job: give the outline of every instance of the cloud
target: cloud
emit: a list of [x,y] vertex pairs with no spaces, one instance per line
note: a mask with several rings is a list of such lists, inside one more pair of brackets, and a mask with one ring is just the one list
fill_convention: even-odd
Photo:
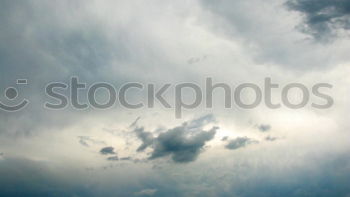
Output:
[[[342,127],[337,115],[336,107],[332,113],[316,113],[314,118],[289,119],[293,115],[283,109],[266,112],[263,108],[240,113],[235,108],[219,115],[226,118],[220,119],[225,131],[245,128],[246,119],[272,121],[285,135],[298,129],[297,140],[291,138],[280,146],[272,146],[259,150],[237,154],[232,158],[232,152],[214,148],[201,159],[188,165],[175,166],[171,163],[190,162],[202,157],[206,146],[225,146],[231,140],[210,142],[217,130],[209,124],[213,123],[213,116],[209,115],[183,124],[168,126],[175,121],[167,109],[151,109],[127,110],[117,107],[107,111],[89,110],[70,112],[70,108],[58,111],[41,111],[42,103],[48,99],[43,97],[43,88],[47,82],[56,81],[68,82],[69,76],[76,75],[89,85],[98,81],[106,81],[118,87],[126,82],[151,82],[156,84],[202,81],[203,76],[213,76],[215,81],[228,79],[232,83],[248,80],[254,82],[266,76],[276,77],[275,82],[297,81],[301,79],[314,80],[334,80],[327,77],[318,77],[318,70],[330,60],[334,66],[347,61],[349,42],[344,40],[330,47],[305,41],[307,36],[295,30],[295,26],[299,21],[294,12],[275,5],[285,0],[254,0],[236,1],[228,0],[184,1],[130,1],[126,0],[88,1],[24,1],[3,0],[0,7],[1,41],[0,48],[1,92],[17,78],[26,77],[30,83],[27,90],[20,89],[20,96],[28,97],[32,104],[21,113],[0,113],[0,133],[15,135],[30,134],[22,139],[12,141],[0,136],[1,150],[10,155],[21,155],[45,162],[16,161],[0,161],[0,196],[71,196],[101,196],[105,197],[132,196],[136,192],[158,188],[154,196],[322,196],[346,196],[350,193],[349,162],[341,160],[333,163],[324,161],[336,159],[331,157],[313,158],[315,154],[337,155],[337,149],[347,148],[342,158],[349,158],[349,149],[335,138],[319,141],[324,134],[321,130],[316,141],[306,130],[317,130],[321,127],[338,137],[334,128]],[[81,135],[88,135],[118,144],[118,148],[103,155],[98,155],[101,148],[113,144],[99,145],[93,153],[83,150],[81,146],[95,146],[91,138],[84,137],[77,139]],[[161,124],[167,126],[160,131],[137,127],[138,119],[131,126],[129,117],[148,116],[146,125]],[[141,145],[133,148],[145,157],[134,156],[129,148],[124,150],[122,140],[136,135]],[[335,124],[329,130],[326,121],[315,127],[314,123],[324,118]],[[115,128],[114,135],[99,132],[102,127]],[[311,69],[312,77],[303,69],[294,76],[293,71],[299,68]],[[184,116],[201,113],[203,109],[199,107]],[[49,152],[42,149],[48,145],[58,151]],[[122,161],[132,155],[132,161],[117,162],[118,155]],[[101,166],[107,164],[109,170],[102,173]],[[119,129],[129,126],[128,135]],[[199,54],[209,54],[204,62]],[[264,64],[273,62],[281,66],[281,70],[274,65]],[[341,78],[347,79],[347,72],[342,72]],[[239,144],[251,145],[250,139]],[[162,169],[150,169],[152,165],[162,167]],[[328,74],[340,70],[330,69]],[[141,163],[128,165],[133,161]],[[69,88],[64,93],[71,94]],[[348,108],[338,103],[342,109]],[[82,95],[81,102],[87,99]],[[137,103],[141,97],[135,97]],[[0,96],[2,103],[5,98]]]
[[230,138],[227,136],[223,136],[225,137],[222,137],[221,141],[226,141]]
[[207,55],[204,55],[200,57],[192,57],[187,60],[188,65],[189,64],[193,64],[200,63],[200,62],[205,60],[207,57]]
[[117,154],[114,152],[114,148],[112,147],[105,147],[101,149],[100,152],[100,153],[104,155],[113,154]]
[[123,157],[119,159],[122,161],[131,161],[132,159],[132,157]]
[[266,132],[270,130],[271,130],[271,126],[266,124],[262,124],[258,126],[258,129],[262,132]]
[[107,160],[110,161],[118,161],[119,160],[118,156],[114,156],[112,157],[108,157]]
[[219,127],[214,127],[208,131],[201,131],[196,134],[190,136],[186,133],[188,132],[185,125],[180,127],[177,127],[159,135],[156,140],[154,149],[150,158],[151,160],[154,159],[166,156],[171,155],[173,161],[176,162],[181,163],[194,161],[200,153],[206,142],[211,140],[215,135],[216,131]]
[[154,140],[152,133],[150,132],[145,131],[143,127],[139,128],[134,129],[134,131],[139,139],[143,142],[142,143],[137,149],[137,152],[141,152],[145,150],[145,149],[153,144],[153,140]]
[[188,123],[187,128],[192,129],[202,128],[204,126],[210,123],[211,123],[215,122],[215,118],[213,114],[208,114],[193,120]]
[[153,196],[157,191],[157,189],[145,189],[138,192],[135,192],[134,195],[137,196]]
[[29,197],[40,196],[54,197],[55,196],[83,196],[92,197],[94,196],[89,189],[78,183],[82,181],[79,177],[79,172],[74,172],[74,177],[60,171],[52,170],[53,166],[51,162],[35,161],[29,159],[19,158],[7,158],[0,162],[0,186],[1,184],[0,196],[7,196],[16,197],[25,196]]
[[103,141],[98,140],[94,140],[94,139],[88,136],[78,136],[79,142],[82,145],[88,147],[90,146],[90,144],[103,145],[107,144]]
[[[180,173],[181,179],[176,178],[175,174],[165,170],[161,177],[150,174],[146,177],[138,177],[142,173],[142,169],[123,168],[126,174],[122,176],[113,170],[99,174],[97,168],[86,174],[81,174],[77,171],[61,171],[68,168],[56,168],[50,163],[19,159],[10,159],[0,162],[0,183],[3,187],[0,191],[0,196],[12,196],[10,197],[33,196],[85,196],[90,197],[102,196],[106,197],[125,196],[145,196],[149,195],[158,196],[238,196],[246,197],[257,196],[275,197],[280,196],[292,197],[307,196],[322,196],[326,197],[337,196],[347,196],[350,192],[349,182],[350,178],[348,153],[341,155],[327,155],[325,159],[311,155],[306,156],[304,165],[300,167],[300,160],[293,165],[289,155],[282,156],[279,161],[274,160],[268,165],[256,161],[263,158],[266,162],[266,155],[258,155],[245,165],[223,165],[227,162],[215,162],[209,165],[203,165],[203,172],[191,165],[180,167],[176,173]],[[90,174],[97,174],[101,179],[97,182],[95,177]],[[276,163],[280,163],[280,167],[275,167]],[[133,181],[127,181],[134,176]],[[233,159],[240,162],[239,158]],[[212,166],[219,167],[216,169]]]
[[279,139],[276,137],[267,136],[266,138],[265,136],[265,140],[268,141],[275,141]]
[[137,117],[135,121],[131,124],[130,125],[129,127],[132,128],[136,126],[141,117]]
[[247,137],[237,137],[236,139],[230,140],[228,144],[225,146],[227,149],[234,150],[245,147],[248,145],[253,144],[255,144],[260,143],[258,141],[251,139]]
[[142,145],[136,150],[139,152],[144,150],[148,147],[152,148],[151,156],[148,158],[152,160],[163,157],[170,156],[174,162],[178,163],[182,163],[191,162],[195,160],[203,149],[206,143],[214,138],[216,131],[219,127],[212,127],[209,131],[203,130],[204,126],[215,121],[214,117],[210,114],[191,121],[183,123],[182,125],[168,130],[159,134],[157,137],[153,137],[152,132],[146,132],[143,127],[134,129],[134,131],[139,139],[142,141]]
[[[87,2],[77,1],[74,14],[68,9],[71,5],[68,1],[35,3],[35,1],[30,0],[20,4],[15,1],[4,1],[0,9],[0,22],[4,28],[2,32],[0,50],[0,68],[1,72],[7,72],[6,76],[1,77],[0,82],[0,87],[1,91],[8,86],[14,83],[17,78],[24,78],[28,80],[28,86],[21,86],[19,97],[28,99],[30,103],[27,108],[14,116],[10,116],[2,111],[0,111],[0,125],[5,125],[6,129],[1,128],[0,134],[3,134],[15,137],[29,135],[38,132],[43,132],[47,127],[62,129],[74,123],[76,119],[80,119],[82,116],[75,116],[67,110],[65,112],[61,111],[50,112],[41,107],[45,98],[43,91],[45,85],[49,82],[65,79],[69,76],[74,75],[92,80],[97,76],[105,75],[97,71],[106,68],[108,64],[113,58],[110,41],[103,30],[95,27],[99,24],[90,18],[89,14],[85,8]],[[48,11],[53,7],[60,13],[65,13],[64,16]],[[16,126],[12,122],[19,119]],[[87,24],[82,27],[82,23]],[[40,71],[41,75],[37,75]]]
[[318,39],[327,39],[336,33],[336,31],[341,29],[346,30],[350,30],[350,2],[347,0],[288,0],[286,4],[290,9],[295,10],[300,12],[304,15],[304,19],[305,25],[301,27],[303,31],[312,35]]
[[250,177],[248,182],[243,181],[239,184],[232,187],[233,194],[244,197],[255,196],[260,196],[275,197],[280,196],[293,197],[308,196],[312,197],[321,196],[325,197],[340,196],[347,197],[350,193],[350,188],[349,183],[350,179],[349,168],[349,159],[343,155],[331,156],[329,155],[330,159],[317,160],[312,162],[309,160],[305,159],[305,166],[301,167],[301,168],[296,165],[294,170],[290,171],[283,167],[283,170],[288,172],[276,173],[277,170],[273,168],[260,168],[260,173],[255,173],[248,175],[255,177]]
[[[258,65],[265,64],[272,64],[287,68],[293,71],[298,70],[304,70],[320,69],[336,65],[341,61],[348,61],[348,57],[346,51],[348,51],[348,41],[339,37],[338,42],[330,43],[326,46],[312,41],[309,34],[302,33],[296,28],[301,20],[297,12],[291,12],[291,8],[285,5],[286,0],[266,0],[268,1],[252,0],[239,1],[223,0],[214,1],[208,0],[201,0],[201,5],[211,13],[207,22],[211,28],[211,31],[219,36],[238,44],[240,48],[239,52],[244,56],[252,60]],[[323,1],[313,0],[316,6]],[[301,3],[308,0],[300,0]],[[344,18],[348,17],[344,15]]]

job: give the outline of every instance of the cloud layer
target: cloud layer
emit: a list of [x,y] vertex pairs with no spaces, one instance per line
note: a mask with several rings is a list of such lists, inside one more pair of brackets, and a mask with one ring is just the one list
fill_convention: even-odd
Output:
[[307,33],[311,34],[318,39],[330,39],[329,36],[335,36],[338,30],[350,30],[350,5],[349,1],[345,0],[288,0],[287,3],[288,7],[292,9],[300,12],[304,15],[305,19],[305,26],[300,27]]
[[[0,110],[0,196],[46,196],[75,197],[156,196],[261,197],[307,197],[350,197],[349,128],[348,113],[350,109],[350,102],[348,98],[350,69],[349,2],[344,0],[247,0],[243,1],[221,0],[164,0],[138,1],[120,0],[34,1],[3,0],[0,4],[0,102],[7,104],[15,104],[25,98],[32,102],[22,112],[8,113]],[[280,86],[291,83],[302,83],[311,90],[314,83],[329,83],[334,86],[328,92],[334,99],[336,105],[326,110],[317,110],[307,107],[298,110],[280,109],[272,110],[262,106],[252,110],[245,110],[235,106],[229,109],[224,109],[222,89],[218,88],[214,92],[212,109],[201,106],[183,111],[183,119],[175,119],[172,111],[156,102],[153,109],[144,108],[132,110],[117,106],[107,110],[88,109],[84,110],[73,110],[70,106],[62,110],[53,111],[44,109],[43,104],[47,101],[56,102],[42,92],[48,83],[58,81],[68,84],[71,76],[77,76],[88,86],[100,81],[107,82],[118,88],[127,82],[152,83],[157,89],[168,83],[175,84],[189,82],[204,86],[206,77],[212,77],[215,83],[226,82],[234,87],[242,83],[254,83],[260,87],[264,86],[264,78],[269,77]],[[138,89],[130,89],[126,95],[131,104],[147,99]],[[18,98],[11,100],[6,98],[5,91],[7,87],[14,87],[19,90]],[[250,103],[255,97],[249,90],[241,96],[244,102]],[[272,101],[280,100],[280,87],[272,90]],[[184,101],[191,101],[194,96],[191,91],[183,91]],[[95,92],[99,101],[104,101],[107,95],[103,90]],[[86,90],[81,89],[79,100],[83,104],[86,100]],[[15,84],[17,79],[28,79],[28,85],[23,86]],[[71,89],[57,90],[64,95],[71,96]],[[168,92],[163,96],[174,102],[174,95]],[[299,92],[292,92],[293,100],[300,97]]]

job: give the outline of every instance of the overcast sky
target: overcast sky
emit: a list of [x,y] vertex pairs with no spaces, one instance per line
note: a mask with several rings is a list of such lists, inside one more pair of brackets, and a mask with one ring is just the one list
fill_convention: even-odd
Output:
[[[0,80],[0,102],[13,105],[26,98],[31,103],[19,112],[0,111],[0,196],[19,197],[50,196],[77,197],[171,196],[290,197],[350,197],[350,124],[348,120],[350,81],[350,2],[346,0],[191,0],[155,0],[145,1],[114,0],[40,1],[0,0]],[[283,106],[278,109],[269,109],[263,105],[248,110],[234,106],[226,110],[223,103],[224,96],[220,91],[215,95],[213,108],[207,110],[204,104],[194,109],[183,111],[182,118],[176,118],[174,108],[168,109],[157,102],[154,108],[127,109],[117,105],[107,110],[94,109],[76,110],[70,106],[61,110],[49,110],[42,107],[45,102],[55,102],[43,92],[48,83],[57,81],[67,83],[74,75],[88,85],[98,82],[107,82],[118,88],[127,82],[152,83],[158,88],[167,83],[193,82],[204,88],[206,78],[211,76],[215,83],[224,82],[233,87],[241,83],[253,83],[263,87],[265,78],[269,77],[281,86],[291,83],[302,83],[309,88],[318,83],[330,83],[333,87],[325,92],[334,99],[334,105],[326,109],[314,109],[310,104],[300,109],[290,109]],[[9,101],[4,93],[6,88],[14,86],[19,93],[17,100]],[[141,93],[131,91],[129,100],[136,103],[146,97]],[[280,101],[281,88],[272,93],[274,101]],[[16,79],[27,79],[28,85],[16,85]],[[311,95],[310,103],[324,101]],[[174,95],[170,93],[163,96],[173,102]],[[252,95],[248,94],[243,97],[250,103]],[[100,92],[102,101],[105,95]]]

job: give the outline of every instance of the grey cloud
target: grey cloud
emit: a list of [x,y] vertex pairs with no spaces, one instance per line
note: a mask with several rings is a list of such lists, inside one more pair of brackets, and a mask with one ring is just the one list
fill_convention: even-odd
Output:
[[[318,196],[326,197],[341,196],[348,197],[350,193],[350,188],[349,183],[350,179],[349,172],[349,159],[346,155],[329,156],[329,159],[322,160],[317,160],[313,163],[308,160],[308,164],[302,168],[293,170],[293,174],[289,173],[277,176],[273,175],[276,171],[276,169],[270,168],[267,172],[265,168],[261,169],[260,173],[255,175],[249,182],[245,182],[237,185],[232,188],[233,193],[239,196],[245,197],[256,196],[276,197],[280,196],[293,197],[320,197]],[[312,163],[317,166],[309,167],[310,163]]]
[[80,139],[79,142],[80,144],[86,147],[89,147],[89,144],[84,140]]
[[347,0],[288,0],[286,4],[290,9],[295,10],[301,12],[304,16],[305,21],[305,25],[301,27],[304,32],[311,34],[318,39],[327,39],[331,36],[335,34],[335,31],[340,29],[349,30],[350,28],[350,2]]
[[100,140],[96,140],[88,136],[78,136],[79,142],[82,145],[88,147],[91,145],[89,144],[99,145],[103,145],[107,144],[105,142]]
[[259,143],[259,142],[253,139],[251,139],[247,137],[237,137],[236,139],[230,140],[228,144],[225,146],[227,149],[234,150],[245,147],[248,145],[253,144]]
[[137,158],[133,159],[133,162],[136,163],[147,163],[148,161],[148,159],[140,159]]
[[216,131],[219,127],[214,127],[208,131],[203,130],[203,127],[208,124],[214,122],[214,117],[210,114],[191,121],[183,123],[182,125],[168,130],[159,134],[157,137],[153,137],[152,133],[145,131],[143,127],[134,129],[134,131],[139,139],[142,141],[142,145],[137,149],[138,152],[142,151],[149,147],[153,149],[149,158],[151,160],[163,157],[170,156],[174,162],[181,163],[190,162],[195,160],[204,148],[206,143],[214,138]]
[[114,156],[112,157],[108,157],[107,160],[110,161],[118,161],[119,160],[118,156]]
[[[66,111],[61,111],[49,112],[42,109],[42,104],[45,99],[43,95],[43,88],[48,82],[65,80],[70,75],[78,75],[90,80],[95,77],[105,75],[101,71],[107,69],[113,56],[110,42],[102,28],[98,28],[99,24],[93,20],[88,20],[89,14],[85,8],[86,4],[76,2],[72,3],[68,1],[52,2],[36,2],[31,0],[24,2],[6,0],[1,2],[0,13],[1,34],[0,39],[0,67],[1,73],[7,73],[0,78],[0,87],[1,91],[8,86],[14,84],[15,79],[22,78],[28,79],[28,85],[20,90],[20,96],[26,98],[31,101],[29,106],[20,113],[11,116],[7,113],[0,112],[0,123],[4,128],[1,129],[0,134],[10,135],[15,137],[23,135],[30,135],[44,127],[56,127],[61,128],[74,123],[80,116],[74,116]],[[70,8],[74,3],[75,8],[73,12]],[[58,12],[51,12],[52,8]],[[10,123],[16,120],[16,124]],[[22,121],[17,121],[19,117]]]
[[271,125],[266,124],[262,124],[258,126],[258,129],[262,132],[266,132],[271,130]]
[[[308,34],[303,35],[295,27],[295,18],[285,5],[278,0],[270,0],[266,1],[256,0],[234,1],[228,0],[219,0],[215,1],[207,0],[201,0],[201,5],[211,13],[209,23],[211,22],[212,31],[219,36],[231,39],[234,43],[238,42],[241,44],[243,52],[251,57],[254,62],[258,64],[272,63],[293,70],[307,70],[315,68],[323,68],[333,66],[341,61],[348,61],[348,56],[344,55],[348,49],[344,49],[335,47],[329,47],[329,45],[320,45],[310,40]],[[319,3],[326,0],[309,0],[315,3],[316,8]],[[347,2],[344,0],[340,2]]]
[[164,133],[160,134],[157,138],[155,143],[155,147],[150,158],[151,160],[154,159],[166,156],[171,155],[173,161],[180,163],[189,162],[193,161],[197,158],[200,153],[206,142],[211,140],[215,135],[216,131],[219,127],[214,127],[208,131],[201,131],[194,135],[188,136],[186,126],[182,126],[171,129]]
[[267,136],[266,138],[265,136],[265,140],[268,141],[275,141],[279,139],[276,137]]
[[135,121],[131,124],[130,125],[129,127],[132,128],[136,126],[137,126],[137,124],[141,117],[137,117]]
[[230,138],[228,136],[224,136],[221,140],[222,141],[226,141]]
[[134,129],[134,131],[139,139],[143,142],[142,143],[137,149],[137,152],[141,152],[145,150],[145,149],[153,144],[154,138],[151,132],[149,132],[145,131],[143,127],[139,128]]
[[[336,154],[327,155],[325,159],[313,156],[305,158],[306,166],[298,166],[290,165],[290,160],[280,169],[273,166],[254,162],[251,167],[245,167],[237,169],[237,166],[225,165],[220,168],[214,168],[209,165],[204,167],[205,171],[199,171],[191,166],[186,170],[179,172],[189,172],[189,174],[181,174],[181,176],[175,176],[171,173],[159,177],[152,174],[146,177],[142,177],[134,181],[128,181],[110,172],[101,174],[96,174],[98,170],[94,168],[88,168],[89,172],[82,176],[75,171],[62,171],[62,168],[56,168],[50,163],[19,159],[10,159],[0,162],[0,183],[1,185],[0,196],[22,197],[24,196],[29,197],[46,196],[50,197],[59,196],[65,197],[82,196],[91,197],[102,196],[106,197],[125,196],[132,196],[138,193],[146,195],[153,192],[148,190],[158,190],[152,195],[161,197],[166,196],[174,197],[189,196],[233,196],[250,197],[254,196],[271,197],[278,197],[282,196],[289,197],[331,197],[336,196],[343,197],[347,197],[350,192],[349,182],[350,180],[348,152],[340,155]],[[96,176],[90,176],[92,174],[101,176],[101,180],[96,184]],[[106,170],[111,168],[111,165],[106,167]],[[111,173],[111,177],[104,176]],[[131,173],[129,169],[125,173]],[[204,186],[206,190],[201,190]]]
[[[105,197],[128,196],[132,196],[136,191],[140,191],[140,188],[149,188],[148,184],[140,185],[140,182],[146,182],[146,181],[138,180],[139,183],[128,181],[128,176],[133,173],[126,169],[123,176],[115,176],[111,169],[117,167],[117,164],[100,167],[95,167],[79,168],[56,165],[52,162],[42,161],[34,161],[29,159],[19,158],[7,158],[0,162],[0,183],[1,187],[0,192],[0,196],[13,197],[36,197],[40,196],[55,197],[59,196],[62,197],[94,197],[101,196]],[[96,176],[90,176],[92,175],[97,175],[102,178],[97,181]],[[151,177],[147,177],[148,181],[153,181]],[[105,170],[111,170],[107,173],[101,172]],[[80,165],[81,167],[85,165]],[[106,176],[108,174],[111,176]]]
[[[130,1],[118,2],[114,5],[109,5],[112,11],[101,18],[92,13],[110,12],[108,10],[94,5],[101,1],[25,1],[3,0],[0,7],[1,41],[0,48],[1,90],[16,78],[27,76],[32,87],[42,88],[46,81],[64,80],[72,74],[84,77],[90,82],[100,79],[116,82],[136,79],[142,81],[146,79],[159,80],[158,76],[177,80],[203,74],[176,66],[177,57],[188,53],[182,50],[181,43],[172,44],[175,39],[181,40],[189,33],[185,31],[175,37],[168,33],[173,30],[162,25],[162,20],[172,25],[183,22],[187,29],[199,29],[204,34],[210,33],[196,23],[201,18],[196,8],[184,4],[191,12],[190,17],[180,21],[172,21],[180,11],[181,17],[188,17],[185,12],[172,5],[178,1],[158,1],[151,3],[140,4]],[[308,162],[301,174],[293,173],[274,179],[270,177],[276,175],[276,168],[267,172],[266,167],[274,167],[263,162],[256,162],[261,168],[249,168],[233,175],[229,172],[236,170],[226,165],[223,171],[210,167],[216,163],[231,163],[225,162],[202,163],[198,168],[181,169],[166,169],[161,174],[152,173],[142,180],[144,170],[136,171],[137,181],[133,177],[133,168],[129,167],[122,170],[125,175],[106,173],[84,176],[79,180],[75,180],[78,174],[75,170],[64,173],[54,170],[71,168],[71,162],[47,162],[46,167],[37,162],[21,161],[0,161],[0,196],[22,197],[41,196],[82,196],[86,197],[93,196],[131,196],[135,192],[145,188],[157,188],[156,196],[190,196],[187,191],[202,192],[201,187],[208,188],[219,181],[226,177],[233,178],[215,186],[214,195],[207,194],[206,196],[319,196],[346,196],[350,193],[349,162],[341,160],[337,163],[327,163],[324,168],[316,169]],[[218,13],[230,12],[226,18],[238,26],[238,31],[250,41],[247,45],[260,47],[265,59],[277,59],[281,62],[297,61],[295,65],[302,67],[312,63],[315,67],[321,65],[330,53],[326,51],[323,56],[306,46],[294,47],[295,41],[292,36],[284,34],[285,28],[281,32],[269,31],[279,26],[268,26],[271,19],[280,17],[275,12],[271,12],[259,3],[268,1],[225,1],[219,0],[212,3]],[[191,161],[198,157],[215,132],[202,130],[208,117],[180,126],[182,133],[176,133],[172,129],[163,131],[163,138],[152,136],[144,139],[152,139],[152,143],[145,143],[156,153],[161,153],[159,157],[172,157],[175,162]],[[74,120],[87,112],[68,117],[66,112],[40,113],[28,107],[28,112],[8,114],[0,113],[1,132],[21,133],[28,132],[38,125],[43,132],[55,130],[54,126],[64,127],[70,121],[78,125],[85,123]],[[42,158],[40,152],[30,155],[31,148],[23,144],[12,144],[14,149],[20,147],[28,147],[28,157]],[[204,18],[205,22],[213,20],[219,30],[225,29],[212,18]],[[305,57],[317,57],[319,62],[305,62]],[[163,179],[157,182],[153,176],[166,177],[168,173],[169,180]],[[225,177],[216,178],[210,175],[225,172]],[[310,162],[317,161],[316,168],[323,159],[314,159],[306,158]],[[219,50],[225,48],[210,42],[208,48],[214,46]],[[197,45],[192,49],[189,42],[185,47],[194,52]],[[145,73],[145,70],[151,71],[156,70],[161,74]],[[27,91],[39,96],[36,88]],[[128,4],[119,11],[117,5]],[[117,20],[112,29],[107,25]],[[280,168],[295,170],[287,165]],[[125,11],[125,15],[111,15],[119,13]],[[258,17],[259,12],[268,17]],[[202,71],[206,73],[210,71],[203,67]],[[109,154],[105,158],[117,158]],[[107,116],[94,121],[103,121]],[[238,4],[248,5],[246,9]],[[348,159],[348,153],[341,157]],[[84,181],[91,178],[91,184]],[[243,37],[232,35],[239,40]],[[181,176],[173,176],[174,171]],[[147,13],[156,17],[147,17]],[[45,124],[51,128],[45,130]],[[174,141],[168,137],[175,136]],[[195,38],[198,32],[193,32]],[[86,146],[90,141],[84,141]],[[78,162],[78,168],[83,166]],[[261,18],[268,18],[265,22]],[[165,66],[151,66],[152,64]],[[56,181],[62,177],[66,179]],[[240,182],[231,181],[240,179]],[[185,185],[182,189],[179,184]],[[256,173],[251,175],[246,172]],[[249,55],[255,52],[249,51]]]
[[116,154],[113,147],[105,147],[101,149],[100,152],[101,154],[105,155],[112,154]]
[[201,128],[206,125],[210,123],[211,123],[215,122],[215,118],[213,114],[207,114],[207,115],[200,117],[197,119],[195,119],[189,122],[190,123],[184,123],[189,125],[186,126],[188,127],[186,128],[193,129],[197,129]]
[[113,157],[109,157],[108,156],[107,161],[129,161],[135,163],[147,163],[148,160],[144,159],[140,159],[131,157],[130,156],[124,157],[119,158],[118,156],[111,156]]
[[207,57],[207,55],[203,55],[202,57],[192,57],[187,60],[187,63],[190,64],[195,64],[205,60]]
[[[50,100],[45,96],[43,91],[47,83],[54,81],[68,82],[70,76],[78,76],[83,81],[89,84],[99,81],[106,81],[118,85],[122,84],[126,81],[143,80],[148,77],[143,74],[143,70],[155,65],[148,61],[148,57],[159,62],[165,61],[162,55],[158,55],[155,42],[147,38],[142,29],[132,25],[122,26],[118,25],[118,15],[115,20],[109,21],[110,15],[106,13],[100,15],[94,11],[102,9],[96,7],[111,3],[110,7],[122,2],[111,2],[98,3],[94,1],[77,1],[73,2],[65,0],[40,2],[29,0],[24,2],[9,0],[1,1],[0,12],[1,35],[0,40],[0,72],[7,74],[0,77],[0,91],[14,84],[16,79],[23,78],[28,79],[28,86],[21,88],[19,97],[24,97],[31,101],[29,106],[24,110],[13,115],[0,111],[0,123],[1,127],[0,134],[9,135],[16,137],[20,135],[30,135],[36,132],[41,132],[53,127],[62,128],[76,123],[76,119],[81,119],[92,113],[74,112],[70,109],[59,111],[47,111],[42,108],[43,103]],[[133,7],[130,3],[124,11],[133,13],[127,20],[144,23],[143,19],[133,12]],[[166,70],[169,68],[162,67],[157,70]],[[85,96],[81,96],[82,101],[86,100]],[[81,142],[85,147],[89,143]],[[63,94],[69,94],[67,89]],[[113,9],[113,13],[119,12]]]
[[[88,188],[83,186],[82,180],[77,176],[71,177],[64,173],[53,170],[51,163],[31,160],[22,158],[7,158],[0,162],[0,186],[1,184],[0,196],[16,197],[20,197],[24,196],[28,197],[45,196],[49,197],[62,196],[80,196],[93,197],[92,191]],[[57,176],[59,172],[60,176]]]

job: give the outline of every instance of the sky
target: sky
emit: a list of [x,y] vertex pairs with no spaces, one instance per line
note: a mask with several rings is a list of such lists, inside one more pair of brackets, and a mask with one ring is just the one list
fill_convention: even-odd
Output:
[[[350,124],[348,120],[350,81],[350,2],[346,0],[215,0],[151,0],[147,1],[113,0],[40,1],[0,0],[0,103],[12,106],[26,99],[30,102],[25,108],[15,112],[10,112],[0,109],[0,196],[13,197],[55,197],[115,197],[145,196],[272,197],[350,197]],[[218,89],[213,97],[213,107],[207,108],[204,102],[191,109],[183,109],[180,117],[176,116],[176,92],[172,91],[177,84],[192,83],[204,90],[207,78],[211,78],[214,83],[224,83],[236,88],[243,83],[251,83],[264,88],[266,77],[279,86],[271,92],[273,102],[279,102],[285,86],[292,83],[302,83],[310,92],[309,102],[300,109],[292,109],[283,105],[275,110],[262,103],[253,109],[245,109],[234,103],[229,108],[225,108],[223,91]],[[54,81],[69,85],[73,77],[78,77],[80,82],[89,87],[98,82],[105,82],[118,89],[127,83],[152,84],[159,90],[165,83],[171,86],[163,95],[172,107],[167,107],[156,101],[153,107],[144,106],[137,109],[131,109],[117,104],[107,109],[99,109],[89,106],[85,109],[76,109],[70,102],[65,108],[57,110],[44,108],[46,102],[57,104],[58,100],[45,94],[46,86]],[[323,109],[313,107],[312,103],[322,104],[326,100],[316,96],[311,87],[321,83],[330,84],[332,88],[323,89],[323,93],[330,96],[334,102],[330,107]],[[129,103],[137,103],[147,98],[146,92],[134,88],[128,91]],[[254,102],[254,93],[248,91],[240,97],[246,103]],[[103,90],[94,92],[99,102],[106,102],[107,94]],[[84,89],[79,92],[79,103],[87,103],[88,91]],[[183,91],[184,101],[191,102],[195,95],[190,91]],[[10,100],[11,94],[4,93],[12,86],[18,91],[18,96]],[[300,102],[300,91],[291,91],[292,102]],[[72,93],[69,87],[57,92],[70,98]],[[27,79],[27,85],[16,83],[18,79]]]

